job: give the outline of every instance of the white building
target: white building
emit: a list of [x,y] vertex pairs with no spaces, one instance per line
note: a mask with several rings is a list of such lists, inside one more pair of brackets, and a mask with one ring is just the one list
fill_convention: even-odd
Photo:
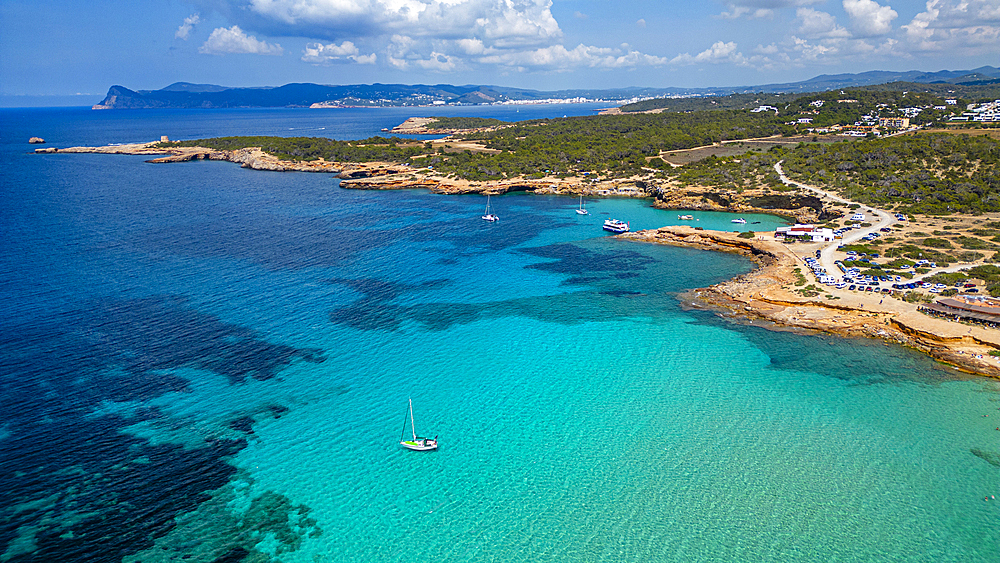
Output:
[[833,241],[835,236],[832,229],[826,228],[818,228],[813,225],[801,224],[796,224],[792,226],[778,227],[775,232],[775,238],[786,238],[791,237],[810,240],[814,242]]

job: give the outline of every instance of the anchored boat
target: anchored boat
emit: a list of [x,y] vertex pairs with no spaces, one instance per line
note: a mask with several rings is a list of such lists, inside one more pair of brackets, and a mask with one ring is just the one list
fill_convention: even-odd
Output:
[[613,232],[618,234],[628,232],[629,230],[629,224],[616,219],[609,219],[604,221],[603,229],[607,231]]
[[413,422],[412,399],[409,399],[409,420],[412,433],[412,440],[404,440],[406,425],[406,417],[404,417],[404,424],[400,440],[400,445],[408,449],[418,451],[423,451],[436,450],[438,446],[437,437],[431,439],[417,436]]

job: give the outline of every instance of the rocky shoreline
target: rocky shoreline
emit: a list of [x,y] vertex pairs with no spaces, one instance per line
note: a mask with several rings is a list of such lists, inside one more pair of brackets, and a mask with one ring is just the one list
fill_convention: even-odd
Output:
[[435,193],[452,195],[471,194],[497,195],[516,192],[530,192],[535,194],[598,197],[652,198],[654,207],[665,209],[718,211],[738,213],[763,213],[783,216],[798,222],[814,222],[822,215],[822,206],[816,201],[786,196],[780,201],[758,199],[763,195],[752,191],[741,194],[719,193],[715,190],[693,186],[681,187],[651,182],[640,178],[618,178],[595,180],[585,177],[514,178],[483,182],[470,181],[434,173],[429,169],[421,169],[399,163],[387,162],[352,163],[346,162],[281,160],[255,146],[231,151],[197,147],[161,147],[159,142],[111,145],[99,147],[40,148],[35,150],[35,154],[76,153],[154,156],[148,163],[173,163],[200,160],[218,160],[236,163],[245,168],[264,171],[330,173],[342,180],[340,187],[348,189],[384,190],[427,189]]
[[773,323],[771,328],[826,332],[844,336],[876,338],[914,348],[963,371],[1000,379],[1000,365],[988,355],[990,351],[1000,349],[1000,336],[997,331],[931,317],[919,312],[916,305],[893,299],[886,300],[874,295],[854,295],[834,300],[803,296],[793,291],[799,259],[783,243],[764,238],[746,239],[730,233],[700,230],[686,226],[673,226],[624,234],[618,237],[640,242],[672,245],[735,253],[750,257],[758,265],[753,271],[710,287],[691,290],[680,297],[685,306],[713,310],[727,317]]
[[[838,296],[806,297],[795,291],[799,258],[786,246],[762,232],[749,239],[733,233],[703,230],[684,225],[618,235],[639,242],[677,245],[747,255],[759,265],[754,271],[711,287],[694,290],[681,298],[687,306],[710,308],[728,316],[774,323],[774,328],[828,332],[848,336],[873,337],[909,346],[968,372],[1000,378],[1000,364],[987,353],[1000,349],[1000,331],[943,320],[919,313],[917,305],[894,299],[885,300],[876,295],[846,293]],[[438,194],[500,194],[521,191],[543,194],[601,197],[655,198],[654,206],[662,208],[781,214],[801,222],[814,221],[819,214],[810,204],[792,209],[757,208],[746,203],[750,200],[709,197],[709,188],[672,190],[635,179],[609,179],[596,182],[581,178],[514,179],[488,182],[475,182],[442,176],[397,163],[342,163],[319,160],[306,162],[283,161],[254,147],[231,151],[194,147],[163,147],[156,142],[98,147],[36,148],[38,154],[69,153],[114,154],[154,156],[149,163],[169,163],[199,160],[225,160],[254,170],[331,173],[340,178],[342,189],[426,189]]]
[[366,163],[344,163],[325,161],[321,159],[314,161],[288,161],[279,159],[263,151],[258,147],[250,147],[232,151],[211,149],[202,147],[160,147],[157,142],[111,145],[100,147],[41,148],[34,150],[36,154],[70,153],[83,154],[113,154],[151,156],[158,156],[145,162],[152,163],[173,163],[200,160],[213,160],[233,162],[250,169],[264,171],[330,173],[342,178],[368,178],[410,172],[411,168],[391,163],[378,162]]

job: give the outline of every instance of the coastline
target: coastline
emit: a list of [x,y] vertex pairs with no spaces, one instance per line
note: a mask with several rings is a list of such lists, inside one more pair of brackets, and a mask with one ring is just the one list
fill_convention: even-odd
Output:
[[111,145],[99,147],[86,147],[82,146],[63,148],[50,147],[35,149],[35,154],[109,154],[151,156],[158,156],[145,162],[157,164],[184,162],[199,160],[216,160],[236,163],[245,168],[264,171],[330,173],[342,178],[362,178],[404,173],[412,170],[408,167],[385,162],[352,163],[332,162],[321,159],[314,161],[288,161],[279,159],[263,151],[258,146],[235,150],[219,150],[202,147],[157,147],[158,141],[145,143]]
[[[714,190],[693,186],[677,186],[670,183],[654,184],[641,177],[596,179],[585,176],[528,178],[518,177],[484,182],[467,180],[436,173],[429,168],[418,168],[394,162],[333,162],[320,159],[313,161],[291,161],[279,159],[254,146],[231,151],[197,147],[159,147],[160,140],[152,142],[91,147],[80,146],[64,148],[48,147],[35,149],[35,154],[107,154],[156,156],[146,162],[155,164],[185,162],[197,160],[216,160],[232,162],[246,168],[263,171],[329,173],[341,179],[340,187],[346,189],[384,190],[427,189],[434,193],[453,195],[478,194],[500,195],[513,192],[530,192],[542,195],[558,195],[600,197],[654,198],[653,206],[662,209],[719,211],[737,213],[762,213],[782,216],[798,222],[812,222],[818,219],[817,210],[800,202],[789,202],[786,207],[757,207],[746,201],[750,197],[763,194],[760,190],[748,190],[740,196],[728,194],[727,206],[704,195]],[[477,145],[445,139],[430,142],[447,143],[448,148],[487,150]]]
[[[684,225],[623,234],[618,237],[637,241],[738,253],[752,258],[758,265],[752,272],[707,288],[694,289],[681,297],[687,306],[708,308],[741,318],[772,322],[775,328],[826,332],[843,335],[877,338],[909,346],[964,371],[1000,379],[1000,361],[987,353],[1000,349],[1000,331],[930,317],[917,310],[918,305],[895,299],[823,287],[824,296],[806,297],[794,291],[801,257],[767,233],[757,233],[754,239],[739,238],[735,233],[702,230]],[[116,154],[154,156],[148,163],[168,163],[198,160],[225,160],[254,170],[329,173],[341,179],[341,188],[374,190],[425,189],[437,194],[500,194],[523,191],[540,194],[603,197],[655,198],[654,207],[666,209],[706,209],[714,211],[769,213],[789,217],[801,222],[815,221],[816,211],[809,207],[794,209],[760,209],[740,203],[724,207],[688,187],[682,193],[667,187],[655,188],[638,178],[595,181],[585,178],[517,178],[487,182],[476,182],[439,175],[430,170],[389,162],[347,163],[324,161],[283,161],[255,147],[230,151],[195,147],[158,147],[156,142],[95,147],[39,148],[34,153]]]
[[752,259],[757,266],[751,272],[709,287],[693,289],[680,296],[686,306],[717,311],[728,317],[771,322],[776,330],[791,329],[824,332],[845,336],[877,338],[913,348],[965,372],[1000,379],[1000,362],[987,354],[1000,348],[1000,333],[977,325],[962,324],[929,316],[918,311],[916,304],[871,295],[829,290],[834,298],[806,297],[792,292],[798,258],[786,245],[762,234],[753,239],[743,239],[732,233],[700,230],[687,226],[669,226],[658,229],[621,234],[617,237],[639,242],[688,247],[706,250],[737,253]]

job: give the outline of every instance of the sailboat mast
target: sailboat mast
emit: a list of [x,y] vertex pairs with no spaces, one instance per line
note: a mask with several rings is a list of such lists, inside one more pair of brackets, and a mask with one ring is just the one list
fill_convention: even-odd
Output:
[[[406,424],[406,420],[407,420],[406,414],[404,414],[404,422],[403,427],[401,433],[400,442],[403,442],[404,440]],[[411,404],[411,414],[412,412],[412,402]]]
[[413,421],[412,404],[412,398],[410,398],[409,401],[410,420],[411,424],[411,429],[413,434],[413,438],[414,442],[417,440],[417,436],[415,430],[415,426]]

